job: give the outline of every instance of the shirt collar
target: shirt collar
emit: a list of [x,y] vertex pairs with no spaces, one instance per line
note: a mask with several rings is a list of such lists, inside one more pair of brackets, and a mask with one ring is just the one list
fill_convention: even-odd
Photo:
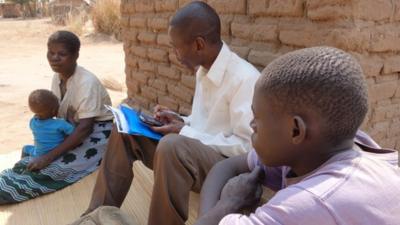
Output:
[[221,84],[224,77],[225,71],[230,60],[231,56],[231,51],[227,45],[223,42],[223,45],[216,59],[209,70],[207,71],[204,67],[200,66],[198,73],[201,75],[207,76],[217,87]]

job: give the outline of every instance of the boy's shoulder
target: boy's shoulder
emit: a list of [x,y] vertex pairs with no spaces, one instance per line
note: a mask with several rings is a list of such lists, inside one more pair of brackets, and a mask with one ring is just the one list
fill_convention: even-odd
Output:
[[[345,197],[350,197],[356,192],[368,193],[375,190],[381,190],[382,194],[385,192],[389,192],[392,190],[387,189],[387,185],[393,184],[394,185],[400,186],[400,169],[381,159],[366,155],[359,151],[355,150],[349,150],[333,157],[313,173],[305,178],[300,182],[294,185],[297,187],[307,191],[324,201],[328,201],[332,198],[340,196]],[[398,194],[400,194],[400,190],[399,188]],[[363,199],[357,199],[361,201]]]

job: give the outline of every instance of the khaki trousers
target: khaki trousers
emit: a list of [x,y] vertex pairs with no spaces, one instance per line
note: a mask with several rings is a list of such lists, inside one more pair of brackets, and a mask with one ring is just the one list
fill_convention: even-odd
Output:
[[170,134],[165,136],[158,142],[149,139],[141,136],[135,136],[119,133],[114,125],[110,137],[108,147],[102,162],[98,175],[89,207],[87,213],[103,205],[120,207],[122,204],[129,190],[134,175],[132,169],[133,162],[140,159],[146,166],[154,171],[154,183],[150,208],[148,225],[184,225],[188,217],[188,209],[189,195],[190,191],[200,192],[203,183],[207,174],[214,164],[226,158],[215,151],[210,147],[203,144],[198,140],[175,134]]

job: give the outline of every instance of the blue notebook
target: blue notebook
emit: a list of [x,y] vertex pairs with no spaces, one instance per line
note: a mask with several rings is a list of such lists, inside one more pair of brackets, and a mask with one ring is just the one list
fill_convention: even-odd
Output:
[[139,135],[147,137],[155,140],[159,140],[161,139],[163,135],[152,130],[145,124],[141,122],[139,118],[136,110],[127,106],[121,104],[118,108],[114,108],[110,106],[105,106],[113,113],[115,120],[114,120],[117,126],[118,131],[122,133],[126,133],[134,135]]

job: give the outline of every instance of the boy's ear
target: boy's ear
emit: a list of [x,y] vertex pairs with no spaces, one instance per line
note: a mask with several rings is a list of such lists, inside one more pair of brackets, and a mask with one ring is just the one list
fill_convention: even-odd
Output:
[[303,142],[306,136],[307,128],[306,124],[302,117],[298,116],[295,116],[291,119],[293,119],[292,132],[292,143],[295,144],[299,144]]

